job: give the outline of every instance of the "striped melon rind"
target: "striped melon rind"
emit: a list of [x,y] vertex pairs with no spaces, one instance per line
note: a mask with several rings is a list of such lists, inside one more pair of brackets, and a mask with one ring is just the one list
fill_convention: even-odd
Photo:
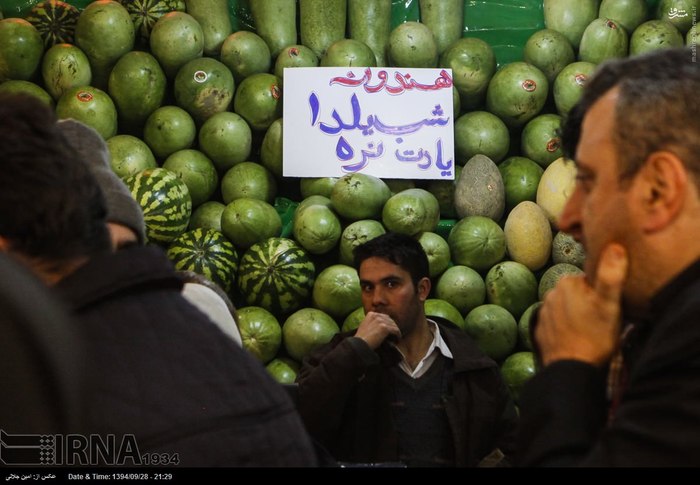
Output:
[[274,237],[252,246],[245,252],[240,261],[238,281],[240,289],[248,305],[260,306],[277,316],[287,314],[300,308],[308,298],[312,290],[315,277],[315,266],[304,249],[291,239]]
[[142,208],[143,212],[147,238],[151,241],[162,244],[167,244],[186,231],[192,211],[191,199],[186,184],[174,173],[164,168],[150,168],[142,171],[129,177],[124,180],[129,188],[132,195]]
[[119,0],[124,7],[128,11],[133,22],[136,34],[143,41],[149,41],[151,30],[160,17],[172,11],[180,11],[184,12],[186,10],[184,0]]
[[198,228],[182,234],[173,241],[167,251],[167,255],[177,270],[192,271],[204,276],[220,286],[224,291],[228,292],[234,282],[238,266],[238,255],[234,246],[221,232],[211,229]]
[[32,7],[30,12],[25,19],[35,27],[42,37],[46,49],[56,44],[65,43],[70,44],[74,43],[76,25],[80,14],[78,9],[74,6],[62,1],[56,0],[49,0],[38,3]]

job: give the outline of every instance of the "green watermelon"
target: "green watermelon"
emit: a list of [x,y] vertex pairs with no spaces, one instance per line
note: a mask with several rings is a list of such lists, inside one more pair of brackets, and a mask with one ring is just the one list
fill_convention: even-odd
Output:
[[552,92],[556,108],[558,113],[563,116],[567,115],[570,110],[581,97],[584,86],[595,70],[596,64],[581,61],[572,63],[565,67],[555,79]]
[[417,188],[404,190],[390,197],[384,205],[382,212],[382,222],[388,230],[410,235],[416,235],[423,231],[434,231],[439,221],[439,204],[435,196],[423,189]]
[[356,221],[346,226],[341,235],[339,246],[339,261],[341,264],[352,265],[354,260],[353,253],[356,247],[386,232],[384,226],[379,222],[375,220],[366,219],[364,220]]
[[341,332],[346,332],[354,330],[358,328],[365,316],[365,309],[361,306],[356,309],[349,314],[344,320],[341,328]]
[[466,315],[464,330],[475,342],[482,352],[496,361],[501,361],[511,354],[517,343],[518,334],[517,322],[511,313],[504,307],[494,304],[484,304],[473,309]]
[[578,49],[583,33],[586,28],[592,21],[598,17],[598,13],[600,0],[544,0],[543,4],[544,10],[544,19],[545,27],[559,32],[565,35],[575,49]]
[[514,318],[519,319],[523,312],[531,305],[538,300],[538,282],[531,270],[523,264],[513,261],[505,261],[495,265],[490,269],[485,278],[486,294],[488,303],[498,305],[506,309]]
[[340,220],[333,210],[327,206],[319,204],[316,204],[305,207],[304,210],[295,212],[293,228],[293,234],[296,241],[309,252],[313,254],[325,254],[335,248],[341,236],[342,229]]
[[163,168],[154,168],[144,170],[129,177],[124,180],[132,194],[143,210],[147,238],[155,243],[167,244],[173,241],[187,229],[192,209],[191,199],[187,186],[175,173]]
[[19,80],[8,80],[0,84],[0,93],[20,93],[29,95],[35,97],[53,109],[54,103],[53,99],[48,92],[38,85],[29,81]]
[[226,292],[230,290],[236,275],[238,264],[238,255],[234,246],[221,232],[211,229],[198,228],[182,234],[173,241],[167,251],[167,255],[177,270],[192,271],[202,275],[217,284]]
[[285,349],[290,356],[300,362],[317,348],[329,342],[339,330],[338,326],[331,316],[321,310],[314,308],[303,308],[289,316],[285,321],[282,327],[283,342]]
[[41,61],[44,51],[44,45],[40,34],[35,27],[25,20],[18,18],[7,18],[0,21],[0,83],[13,79],[20,80],[31,80],[41,65]]
[[158,19],[167,13],[174,11],[185,11],[185,4],[184,0],[119,0],[122,5],[126,8],[134,24],[135,31],[138,39],[146,44],[149,40],[151,31]]
[[282,329],[276,317],[266,310],[260,307],[248,306],[238,310],[237,315],[237,323],[241,336],[243,348],[254,355],[260,362],[264,364],[272,360],[278,352],[282,342]]
[[523,351],[512,354],[506,358],[500,367],[502,377],[515,403],[518,403],[523,388],[526,382],[536,374],[536,364],[533,352],[529,351]]
[[49,0],[34,5],[29,14],[25,19],[33,25],[40,34],[44,42],[45,49],[57,44],[65,43],[74,44],[75,30],[78,18],[80,14],[78,9],[74,6],[59,0]]
[[500,69],[491,79],[488,86],[486,96],[486,106],[488,111],[498,116],[510,128],[520,128],[537,115],[543,108],[547,99],[549,88],[549,84],[545,75],[539,68],[524,62],[513,62]]
[[665,20],[673,24],[681,34],[686,34],[692,27],[696,25],[697,9],[699,4],[697,0],[659,0],[656,12],[656,19]]
[[647,19],[648,13],[648,6],[646,0],[602,0],[599,9],[599,17],[612,19],[618,22],[625,30],[629,35],[641,24]]
[[524,46],[523,57],[524,61],[537,67],[545,74],[549,82],[552,83],[560,71],[567,65],[575,61],[575,56],[574,50],[571,44],[564,34],[551,29],[542,29],[531,35]]
[[665,20],[651,20],[642,24],[635,29],[631,36],[629,54],[632,56],[639,55],[656,50],[665,48],[682,47],[685,43],[682,35],[674,25]]
[[629,47],[629,37],[627,32],[614,20],[603,18],[597,18],[588,25],[584,31],[580,44],[579,51],[579,60],[596,64],[602,63],[603,61],[615,58],[627,57]]
[[536,162],[544,168],[562,156],[560,132],[562,117],[556,114],[541,114],[529,121],[525,126],[521,134],[521,150],[524,156]]
[[313,287],[315,276],[315,267],[308,255],[295,241],[285,238],[273,237],[259,243],[254,244],[243,254],[239,266],[238,286],[248,305],[261,306],[276,315],[288,314],[300,308],[308,298]]
[[465,326],[464,318],[457,308],[446,300],[435,298],[429,298],[424,303],[424,308],[425,314],[428,318],[433,317],[438,317],[443,318],[451,322],[463,330]]
[[266,365],[267,370],[278,383],[285,384],[294,384],[300,368],[299,364],[289,358],[275,358]]
[[506,253],[505,236],[503,230],[494,220],[481,216],[468,216],[457,222],[448,236],[450,251],[454,264],[467,266],[479,272],[486,272],[489,268],[503,259]]

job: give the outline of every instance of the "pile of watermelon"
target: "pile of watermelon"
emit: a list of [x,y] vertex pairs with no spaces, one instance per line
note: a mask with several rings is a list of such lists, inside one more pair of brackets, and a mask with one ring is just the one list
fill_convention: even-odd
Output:
[[[483,350],[500,363],[514,394],[535,369],[527,327],[532,310],[562,275],[581,272],[585,258],[581,246],[553,225],[574,185],[574,166],[562,159],[557,130],[598,63],[605,60],[695,42],[695,28],[690,21],[697,8],[697,0],[534,0],[530,7],[539,19],[523,40],[516,59],[503,62],[486,39],[464,25],[483,8],[471,2],[448,0],[437,2],[362,2],[373,7],[361,12],[354,0],[247,0],[0,1],[0,91],[27,92],[54,106],[60,118],[73,117],[93,126],[108,142],[113,166],[144,210],[149,243],[163,246],[177,268],[198,271],[228,291],[239,310],[238,322],[245,344],[282,382],[292,382],[301,359],[340,330],[354,329],[362,318],[358,274],[352,266],[352,248],[390,229],[418,238],[429,256],[433,292],[425,307],[428,314],[446,317],[472,335]],[[295,179],[282,176],[282,105],[284,68],[346,65],[359,59],[367,65],[451,68],[453,75],[456,181],[383,180],[357,172],[340,178]],[[506,1],[490,9],[515,9]]]

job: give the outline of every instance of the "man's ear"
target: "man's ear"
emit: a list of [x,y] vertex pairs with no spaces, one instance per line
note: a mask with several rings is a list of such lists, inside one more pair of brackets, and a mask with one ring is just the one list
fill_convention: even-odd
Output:
[[668,151],[659,151],[650,154],[640,172],[640,185],[643,216],[642,228],[648,232],[656,232],[666,227],[677,218],[682,211],[690,182],[687,170],[681,159],[673,153]]
[[11,246],[9,242],[5,237],[1,236],[0,237],[0,252],[5,253],[9,252]]
[[425,301],[428,297],[430,293],[431,287],[431,279],[425,277],[418,281],[417,288],[418,296],[421,301]]

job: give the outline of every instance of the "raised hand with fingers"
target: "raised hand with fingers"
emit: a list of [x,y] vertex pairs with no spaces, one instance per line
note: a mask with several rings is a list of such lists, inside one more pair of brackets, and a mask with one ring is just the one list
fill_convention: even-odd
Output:
[[613,243],[607,246],[602,252],[593,284],[589,284],[583,276],[562,278],[554,289],[548,292],[539,311],[537,325],[535,331],[535,338],[541,354],[542,363],[546,365],[559,360],[577,360],[598,366],[605,364],[610,360],[618,345],[621,321],[621,299],[623,286],[627,275],[627,253],[621,245]]
[[387,337],[393,336],[397,339],[401,337],[401,333],[398,326],[391,317],[385,314],[369,311],[358,328],[355,336],[364,340],[373,350],[378,348]]

